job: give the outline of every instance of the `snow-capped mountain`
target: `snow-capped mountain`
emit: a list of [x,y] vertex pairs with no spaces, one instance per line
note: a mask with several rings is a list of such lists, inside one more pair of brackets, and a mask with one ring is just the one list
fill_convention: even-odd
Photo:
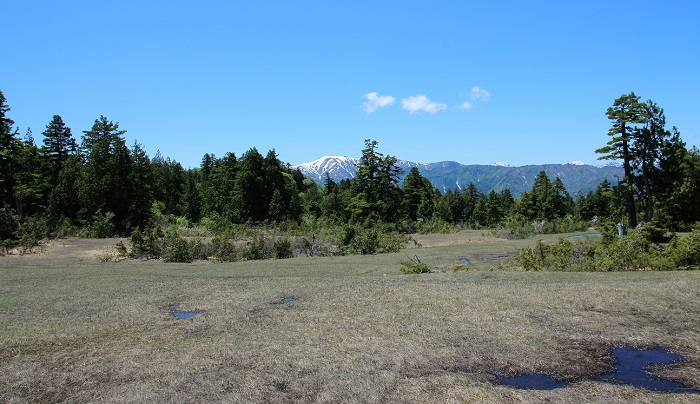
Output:
[[[572,196],[580,191],[585,193],[593,189],[605,179],[613,183],[617,181],[614,177],[623,175],[620,166],[592,166],[579,161],[562,164],[531,165],[518,167],[502,163],[495,163],[491,165],[465,165],[451,161],[447,161],[425,164],[399,160],[396,164],[404,170],[404,175],[408,173],[412,167],[417,167],[423,176],[429,179],[435,187],[444,192],[448,189],[460,190],[472,182],[483,192],[488,192],[493,189],[498,192],[507,188],[516,196],[531,189],[535,178],[543,170],[553,180],[558,176]],[[293,168],[299,168],[302,173],[320,184],[324,183],[327,173],[335,182],[355,177],[359,158],[343,156],[326,156],[311,162],[300,164]]]
[[351,178],[355,176],[356,169],[356,165],[360,158],[341,156],[326,156],[313,161],[295,166],[293,168],[299,168],[303,174],[313,179],[319,183],[323,183],[327,173],[335,182],[345,178]]

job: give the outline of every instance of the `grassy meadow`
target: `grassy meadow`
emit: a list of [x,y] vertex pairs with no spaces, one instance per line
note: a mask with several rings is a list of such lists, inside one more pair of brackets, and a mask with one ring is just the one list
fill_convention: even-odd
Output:
[[[98,256],[72,261],[60,258],[67,244],[50,246],[44,254],[0,257],[0,402],[348,402],[698,402],[698,395],[661,393],[590,380],[612,369],[611,345],[669,348],[689,361],[655,368],[656,373],[700,390],[700,271],[585,273],[503,271],[486,258],[508,255],[536,240],[505,241],[474,231],[454,234],[414,236],[422,247],[389,254],[366,256],[314,257],[229,263],[170,264],[156,261],[99,262]],[[519,390],[498,385],[498,377],[542,372],[573,382],[569,387],[547,391]],[[435,269],[431,274],[409,275],[401,273],[401,262],[415,256]],[[174,319],[169,312],[169,305],[202,313],[189,319]],[[460,260],[461,256],[474,263],[465,271]],[[284,297],[294,297],[292,302],[280,303]]]

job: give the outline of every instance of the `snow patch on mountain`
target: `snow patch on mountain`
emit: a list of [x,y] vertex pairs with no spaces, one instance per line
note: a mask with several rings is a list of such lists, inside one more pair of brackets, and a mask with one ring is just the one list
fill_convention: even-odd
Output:
[[566,163],[565,164],[580,166],[583,166],[588,165],[584,162],[579,160],[575,161],[574,161]]
[[491,166],[502,167],[514,167],[509,164],[504,162],[495,162],[491,164]]
[[359,158],[344,156],[325,156],[313,161],[300,164],[292,167],[300,170],[306,175],[322,183],[327,173],[335,181],[345,178],[351,178],[355,176],[357,166],[355,165],[359,162]]

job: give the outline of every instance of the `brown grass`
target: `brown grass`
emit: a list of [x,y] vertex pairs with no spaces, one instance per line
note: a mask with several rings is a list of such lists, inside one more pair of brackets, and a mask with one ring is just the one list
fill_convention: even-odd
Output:
[[[72,264],[43,257],[0,257],[0,402],[116,401],[351,402],[664,402],[697,402],[698,396],[660,393],[586,380],[611,370],[610,345],[662,346],[688,358],[688,362],[663,367],[657,372],[700,390],[700,272],[526,273],[500,271],[478,257],[510,254],[526,241],[501,241],[473,231],[453,235],[416,237],[424,248],[376,256],[318,257],[219,264],[167,264],[151,261],[99,263],[97,258]],[[574,382],[565,388],[549,391],[522,391],[496,385],[497,376],[532,372],[548,373]],[[438,271],[430,274],[403,275],[400,262],[415,254]],[[199,310],[203,313],[187,320],[172,319],[167,306],[178,303],[181,310]],[[451,271],[461,255],[476,263],[466,271]],[[288,295],[297,299],[289,304],[271,304]]]

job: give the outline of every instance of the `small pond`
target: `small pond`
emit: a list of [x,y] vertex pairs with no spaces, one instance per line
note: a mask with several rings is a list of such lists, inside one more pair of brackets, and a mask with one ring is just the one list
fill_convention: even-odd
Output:
[[169,305],[168,308],[170,310],[170,314],[174,317],[178,319],[185,319],[193,317],[202,313],[199,311],[180,311],[178,305]]
[[[612,347],[612,354],[615,359],[614,371],[598,377],[593,380],[622,384],[660,392],[685,393],[698,394],[700,391],[692,389],[680,383],[671,380],[661,379],[653,375],[649,370],[650,365],[664,365],[679,361],[685,361],[685,358],[662,349],[641,349],[629,347]],[[548,390],[565,387],[568,383],[546,374],[530,374],[503,378],[499,379],[501,385],[522,389],[537,390]]]

